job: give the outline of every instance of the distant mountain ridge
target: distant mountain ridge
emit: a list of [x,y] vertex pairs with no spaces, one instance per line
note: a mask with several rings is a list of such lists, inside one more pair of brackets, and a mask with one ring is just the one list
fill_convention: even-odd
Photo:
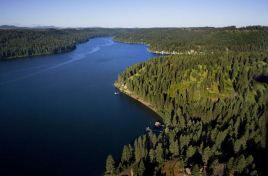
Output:
[[41,26],[31,27],[33,28],[42,29],[55,28],[61,28],[63,27],[58,27],[51,25],[49,26]]
[[[63,27],[59,27],[51,25],[49,26],[43,26],[27,27],[22,27],[11,25],[2,25],[1,24],[0,29],[42,29],[57,28],[65,28]],[[90,27],[64,27],[67,28],[82,28],[80,29],[89,28],[97,28],[95,29],[100,28],[104,28],[102,27],[97,26],[94,26]]]
[[24,28],[25,29],[29,27],[20,27],[12,25],[2,25],[1,27],[0,25],[0,29],[23,29]]
[[11,25],[2,25],[1,24],[0,29],[41,29],[56,28],[63,28],[61,27],[57,27],[52,25],[48,26],[42,26],[28,27],[22,27]]

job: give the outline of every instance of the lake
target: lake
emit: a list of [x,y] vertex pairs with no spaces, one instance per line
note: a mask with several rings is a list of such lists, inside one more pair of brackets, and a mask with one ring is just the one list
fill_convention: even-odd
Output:
[[146,127],[153,127],[155,122],[162,119],[156,113],[136,100],[122,93],[114,94],[117,89],[113,84],[119,73],[123,72],[127,66],[158,56],[147,51],[147,46],[141,45],[113,42],[111,37],[93,39],[86,43],[78,45],[76,50],[66,53],[53,55],[32,57],[0,61],[0,173],[12,175],[104,175],[107,156],[111,154],[116,160],[120,159],[122,150],[125,144],[133,143],[134,139],[145,133]]

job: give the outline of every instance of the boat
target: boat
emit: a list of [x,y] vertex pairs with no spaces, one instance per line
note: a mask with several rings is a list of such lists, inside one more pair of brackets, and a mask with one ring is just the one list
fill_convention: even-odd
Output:
[[155,122],[155,127],[159,128],[160,127],[162,126],[160,122]]
[[113,94],[117,95],[120,93],[116,92]]

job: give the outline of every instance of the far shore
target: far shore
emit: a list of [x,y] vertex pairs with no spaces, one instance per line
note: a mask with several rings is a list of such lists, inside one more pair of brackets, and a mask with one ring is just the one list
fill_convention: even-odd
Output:
[[[173,54],[181,54],[179,53],[171,53],[167,51],[163,51],[159,52],[161,51],[157,51],[149,50],[147,47],[147,51],[148,51],[154,54],[168,55]],[[132,44],[138,44],[145,45],[149,47],[151,45],[142,42],[138,43],[127,42],[123,42],[114,40],[112,41],[121,43]]]
[[[113,41],[121,43],[132,44],[139,44],[148,46],[147,51],[148,51],[154,54],[167,55],[195,55],[206,54],[203,52],[198,52],[192,49],[188,51],[178,52],[180,51],[175,52],[177,51],[172,51],[172,52],[161,50],[163,51],[150,50],[149,48],[150,44],[147,44],[143,42],[136,42],[138,43],[131,42],[127,42],[117,41],[113,39]],[[212,53],[213,55],[213,52]]]

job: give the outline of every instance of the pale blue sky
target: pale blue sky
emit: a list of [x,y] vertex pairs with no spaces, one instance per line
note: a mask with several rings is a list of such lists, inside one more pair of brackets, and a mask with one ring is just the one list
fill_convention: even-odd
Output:
[[211,26],[220,27],[234,25],[238,27],[253,25],[263,25],[268,26],[268,0],[180,0],[137,0],[133,1],[125,0],[0,0],[0,25],[12,25],[32,27],[35,26],[45,26],[52,25],[60,27],[89,27],[93,26],[108,27],[124,27],[128,28],[133,27],[188,27]]

